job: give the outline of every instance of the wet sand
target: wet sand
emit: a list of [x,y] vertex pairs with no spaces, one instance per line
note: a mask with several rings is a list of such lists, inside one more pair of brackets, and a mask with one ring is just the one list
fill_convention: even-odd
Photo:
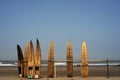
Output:
[[[68,78],[66,75],[66,67],[61,66],[57,66],[56,69],[56,78],[49,78],[49,80],[80,80],[81,78],[80,67],[74,67],[74,71],[73,75],[74,74],[72,78]],[[93,67],[89,67],[89,75],[88,79],[91,80],[105,80],[109,79],[107,77],[107,71],[106,66],[97,66]],[[21,78],[18,77],[17,67],[0,67],[0,80],[21,80]],[[120,66],[110,66],[109,69],[109,78],[110,76],[109,80],[120,80]],[[47,73],[47,67],[42,67],[41,74],[41,79],[38,80],[48,80]],[[27,80],[29,79],[23,78],[22,79],[23,80]],[[30,80],[32,80],[31,78]]]

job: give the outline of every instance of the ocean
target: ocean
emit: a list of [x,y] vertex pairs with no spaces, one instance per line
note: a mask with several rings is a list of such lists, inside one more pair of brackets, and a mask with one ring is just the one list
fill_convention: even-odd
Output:
[[[88,65],[91,66],[106,66],[107,64],[107,60],[89,60],[88,64],[89,63]],[[17,66],[17,60],[0,60],[0,66]],[[108,60],[108,65],[113,66],[120,66],[120,60]],[[55,64],[57,66],[66,66],[66,62],[64,61],[56,61]],[[81,64],[80,65],[80,60],[75,60],[77,61],[73,61],[73,65],[76,66],[80,66]],[[42,62],[42,66],[48,66],[48,61],[47,60],[43,60]]]

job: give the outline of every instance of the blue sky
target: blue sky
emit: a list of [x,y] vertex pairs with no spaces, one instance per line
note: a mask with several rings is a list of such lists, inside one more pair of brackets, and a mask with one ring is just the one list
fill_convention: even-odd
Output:
[[55,58],[58,59],[65,59],[66,57],[66,53],[67,43],[70,39],[72,43],[74,59],[80,59],[81,51],[81,45],[83,40],[85,40],[87,44],[89,59],[107,59],[105,58],[114,59],[119,59],[120,55],[120,36],[119,38],[120,32],[120,1],[118,0],[19,0],[0,0],[0,59],[9,59],[16,60],[17,58],[17,51],[16,47],[18,43],[22,47],[23,53],[24,51],[26,41],[28,41],[32,40],[34,44],[34,47],[36,47],[36,41],[37,37],[39,39],[42,51],[42,55],[43,59],[47,59],[48,55],[50,41],[53,40],[55,45]]

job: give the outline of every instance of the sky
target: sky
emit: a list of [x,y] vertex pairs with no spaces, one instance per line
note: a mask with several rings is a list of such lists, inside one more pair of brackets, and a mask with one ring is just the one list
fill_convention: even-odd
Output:
[[88,53],[88,58],[91,59],[120,59],[120,0],[0,0],[0,60],[17,60],[17,45],[18,43],[21,47],[24,54],[24,50],[26,42],[32,40],[35,49],[36,45],[36,39],[38,38],[40,43],[42,54],[42,59],[47,59],[48,57],[49,48],[50,42],[52,39],[54,41],[55,59],[66,59],[66,56],[67,44],[69,40],[72,42],[73,56],[74,60],[78,60],[81,59],[81,51],[82,41],[85,40],[87,45]]

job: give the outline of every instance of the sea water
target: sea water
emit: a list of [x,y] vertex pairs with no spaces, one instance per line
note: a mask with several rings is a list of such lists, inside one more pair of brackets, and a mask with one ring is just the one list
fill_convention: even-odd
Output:
[[[91,66],[106,66],[107,65],[107,61],[105,60],[90,60],[89,62],[88,60],[88,65]],[[0,66],[17,66],[17,60],[0,60]],[[108,65],[113,66],[120,66],[120,60],[108,60]],[[54,64],[54,65],[59,66],[66,66],[67,65],[66,62],[64,62],[56,61]],[[75,61],[73,61],[73,65],[76,66],[80,66],[81,65],[79,60]],[[48,61],[47,60],[43,60],[42,62],[42,66],[48,66]]]

